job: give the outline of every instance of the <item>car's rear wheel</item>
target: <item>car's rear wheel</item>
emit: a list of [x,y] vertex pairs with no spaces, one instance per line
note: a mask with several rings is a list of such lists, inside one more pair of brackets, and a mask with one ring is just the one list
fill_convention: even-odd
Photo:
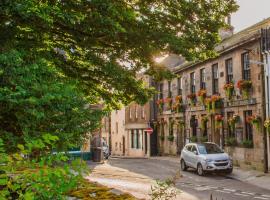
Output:
[[180,164],[181,165],[181,169],[182,171],[186,171],[187,169],[187,167],[184,160],[182,158]]
[[199,176],[204,176],[205,173],[203,169],[203,166],[199,163],[197,167],[197,172]]

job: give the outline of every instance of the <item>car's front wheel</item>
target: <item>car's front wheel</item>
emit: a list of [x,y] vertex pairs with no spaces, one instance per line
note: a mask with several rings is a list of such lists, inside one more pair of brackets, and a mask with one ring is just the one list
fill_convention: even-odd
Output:
[[229,169],[225,172],[228,174],[231,174],[233,172],[233,168]]
[[203,169],[203,166],[199,163],[197,167],[197,172],[199,176],[204,176],[205,173]]
[[181,165],[181,169],[182,171],[186,171],[187,169],[187,167],[184,160],[182,158],[180,164]]

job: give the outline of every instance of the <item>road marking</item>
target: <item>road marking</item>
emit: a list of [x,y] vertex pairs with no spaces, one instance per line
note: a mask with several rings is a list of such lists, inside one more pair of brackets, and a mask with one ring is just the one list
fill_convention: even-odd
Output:
[[232,192],[236,192],[236,190],[234,189],[230,189],[224,188],[223,190]]
[[263,197],[255,197],[253,198],[258,199],[269,200],[269,198]]
[[218,192],[230,194],[232,192],[221,190],[214,190]]
[[241,192],[242,194],[255,195],[255,193],[249,192]]
[[250,195],[238,193],[234,193],[234,195],[243,196],[248,196]]

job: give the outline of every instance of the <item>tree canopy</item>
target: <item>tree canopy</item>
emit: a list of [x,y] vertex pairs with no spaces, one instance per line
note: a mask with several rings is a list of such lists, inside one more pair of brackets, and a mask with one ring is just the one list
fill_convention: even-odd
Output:
[[41,1],[35,0],[1,0],[0,5],[0,35],[1,51],[7,51],[11,48],[22,48],[31,52],[32,54],[47,58],[67,75],[79,81],[85,93],[95,97],[97,101],[103,100],[106,105],[117,106],[119,102],[127,104],[133,100],[143,104],[151,96],[150,90],[146,88],[141,80],[136,80],[134,73],[154,66],[154,57],[164,53],[174,53],[182,56],[189,60],[197,58],[204,59],[215,55],[213,49],[219,41],[218,31],[225,26],[224,18],[237,10],[236,0],[170,0],[166,1],[160,0],[84,0],[45,0]]

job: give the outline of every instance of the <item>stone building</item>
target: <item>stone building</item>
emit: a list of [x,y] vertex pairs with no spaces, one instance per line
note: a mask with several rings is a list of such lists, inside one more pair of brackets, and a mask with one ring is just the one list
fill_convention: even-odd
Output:
[[190,141],[211,141],[216,143],[223,147],[233,157],[235,165],[261,170],[264,168],[264,143],[263,136],[264,108],[263,67],[257,63],[262,62],[261,41],[261,29],[270,25],[270,19],[265,20],[231,36],[225,39],[218,45],[216,49],[219,54],[216,58],[194,63],[187,62],[171,69],[178,76],[172,80],[167,80],[159,83],[159,100],[157,100],[157,104],[159,111],[157,122],[158,131],[159,149],[161,154],[179,154],[184,144]]
[[[154,102],[151,100],[144,105],[140,105],[133,103],[126,107],[125,112],[125,118],[126,140],[127,148],[126,155],[133,157],[148,157],[157,153],[157,133],[153,123],[155,121],[156,113],[154,105]],[[152,80],[149,76],[146,75],[142,76],[144,81],[149,87],[153,84]],[[154,132],[148,132],[148,129],[152,129]]]

